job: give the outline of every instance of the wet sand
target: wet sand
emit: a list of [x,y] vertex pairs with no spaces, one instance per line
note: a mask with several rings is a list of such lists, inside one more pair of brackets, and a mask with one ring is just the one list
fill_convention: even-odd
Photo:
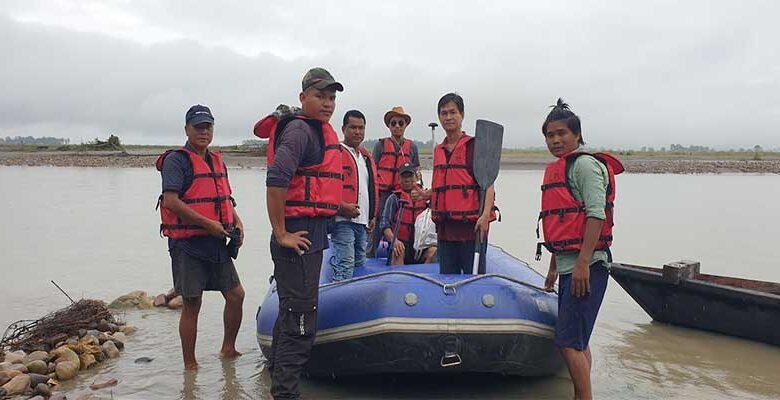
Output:
[[[729,158],[712,156],[703,153],[691,155],[665,155],[656,157],[638,156],[618,156],[623,162],[628,173],[697,174],[724,173],[765,173],[780,174],[780,159],[773,154],[760,160],[753,160],[752,153],[746,153],[744,159]],[[132,150],[125,152],[87,151],[9,151],[0,149],[0,165],[9,166],[99,167],[128,168],[152,168],[160,152],[160,149]],[[510,152],[502,155],[501,168],[505,170],[543,170],[546,164],[552,160],[551,156],[532,154],[519,154]],[[266,165],[265,156],[250,152],[223,151],[226,163],[231,168],[264,169]],[[421,162],[424,169],[431,169],[431,155],[421,155]]]

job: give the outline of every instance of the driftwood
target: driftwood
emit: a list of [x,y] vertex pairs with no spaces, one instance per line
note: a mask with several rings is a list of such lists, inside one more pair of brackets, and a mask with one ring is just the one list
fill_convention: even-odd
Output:
[[119,322],[102,301],[82,299],[64,308],[47,315],[37,320],[20,320],[9,325],[0,341],[0,352],[22,350],[29,352],[37,350],[49,351],[60,342],[64,341],[73,336],[80,336],[79,330],[96,329],[101,324],[115,324]]

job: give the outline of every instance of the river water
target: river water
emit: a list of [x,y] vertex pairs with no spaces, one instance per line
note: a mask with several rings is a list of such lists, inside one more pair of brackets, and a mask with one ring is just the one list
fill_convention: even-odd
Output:
[[[110,300],[139,288],[153,295],[167,290],[172,284],[166,241],[158,236],[159,217],[154,208],[161,180],[154,169],[0,167],[0,305],[0,329],[19,319],[35,319],[69,303],[49,281],[53,279],[74,297]],[[780,282],[780,269],[773,251],[780,233],[780,175],[628,175],[619,176],[614,251],[616,261],[652,266],[682,259],[700,260],[704,272]],[[269,285],[272,268],[268,251],[269,227],[265,207],[264,170],[231,169],[231,180],[246,229],[246,241],[236,264],[247,293],[238,347],[245,355],[234,361],[221,361],[217,356],[222,333],[222,299],[218,293],[206,293],[201,313],[197,352],[201,370],[197,374],[183,373],[177,332],[178,312],[164,310],[128,311],[123,318],[140,329],[129,341],[122,356],[61,385],[71,396],[83,392],[98,374],[116,377],[121,382],[111,390],[114,399],[268,399],[270,381],[255,339],[254,315]],[[594,356],[593,380],[595,396],[600,399],[780,399],[780,348],[719,335],[654,323],[615,282],[611,280],[591,344]],[[302,388],[307,399],[433,398],[548,399],[567,398],[573,391],[566,371],[554,377],[534,380],[492,376],[443,377],[378,377],[332,380],[306,380]],[[502,171],[496,187],[504,221],[493,226],[490,240],[545,273],[547,260],[532,262],[541,171]],[[134,364],[138,357],[154,358],[149,364]]]

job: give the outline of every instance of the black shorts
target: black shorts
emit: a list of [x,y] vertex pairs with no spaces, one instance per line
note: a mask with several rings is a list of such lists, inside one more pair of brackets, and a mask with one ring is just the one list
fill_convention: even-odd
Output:
[[172,273],[175,293],[186,298],[201,297],[203,291],[224,291],[232,289],[241,284],[233,262],[229,259],[224,263],[215,263],[193,256],[175,246],[170,252],[172,263]]

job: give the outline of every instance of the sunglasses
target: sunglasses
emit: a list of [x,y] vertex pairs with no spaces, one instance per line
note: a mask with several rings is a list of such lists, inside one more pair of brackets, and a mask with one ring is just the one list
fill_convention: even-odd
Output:
[[397,126],[400,127],[404,127],[406,123],[405,120],[391,120],[390,122],[390,126],[393,127]]

